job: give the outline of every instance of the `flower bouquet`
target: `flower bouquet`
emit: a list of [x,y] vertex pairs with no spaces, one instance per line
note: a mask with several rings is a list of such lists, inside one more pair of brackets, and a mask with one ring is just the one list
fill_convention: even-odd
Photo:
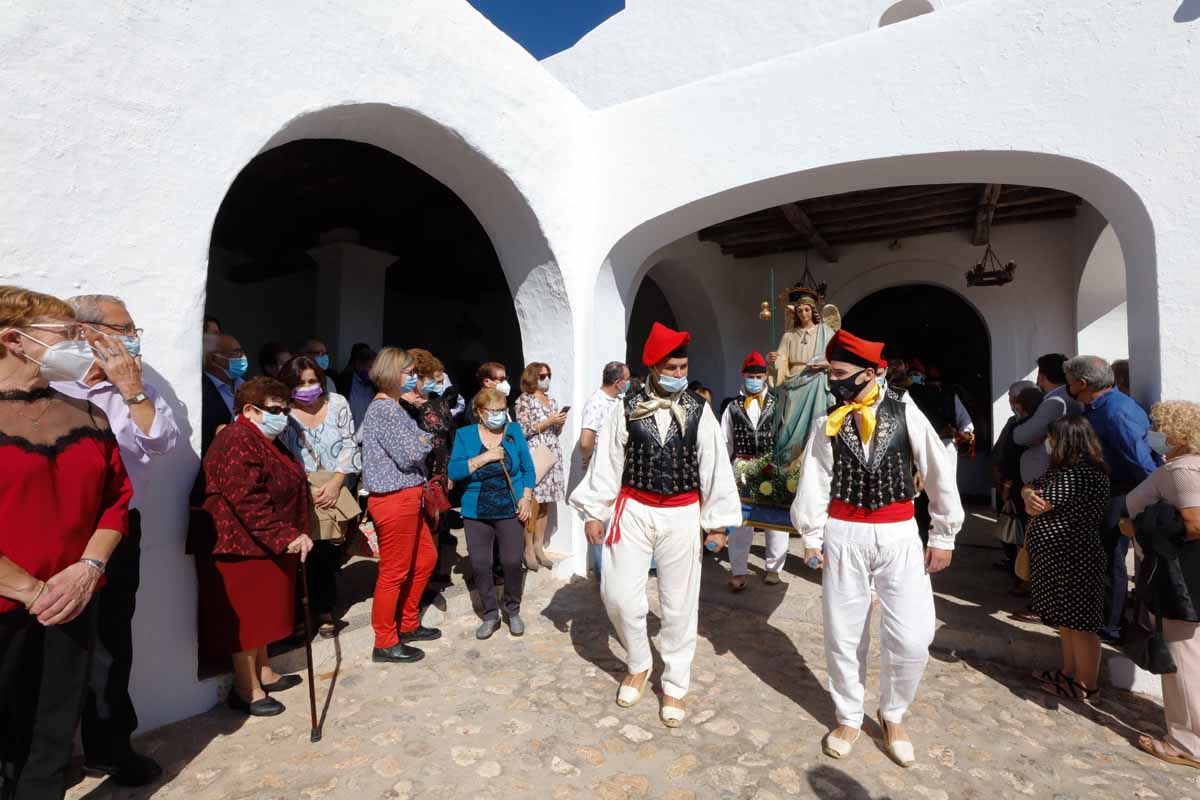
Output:
[[797,489],[799,474],[798,469],[786,469],[774,463],[769,456],[756,459],[736,462],[735,471],[739,493],[743,501],[743,514],[746,525],[781,530],[792,530],[789,510]]

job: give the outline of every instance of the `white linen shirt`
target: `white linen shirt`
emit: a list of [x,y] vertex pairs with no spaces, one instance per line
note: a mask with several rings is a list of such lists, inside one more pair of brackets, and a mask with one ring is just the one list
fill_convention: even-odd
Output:
[[[915,465],[923,480],[930,502],[931,527],[928,544],[937,549],[954,550],[956,536],[963,524],[965,516],[957,485],[956,466],[947,453],[942,442],[925,416],[915,404],[904,403],[904,409],[908,435]],[[831,437],[825,435],[826,415],[822,415],[814,421],[802,458],[798,488],[790,513],[793,525],[804,538],[804,546],[809,549],[819,549],[823,546],[824,531],[828,518],[834,457]],[[864,456],[869,458],[875,444],[873,440],[864,444]],[[883,401],[887,393],[880,393],[876,410]]]
[[[729,527],[741,526],[742,521],[742,504],[737,491],[733,470],[727,455],[719,425],[711,409],[706,403],[702,410],[697,437],[700,485],[700,527],[706,531],[723,531]],[[621,488],[626,445],[628,437],[624,405],[617,402],[599,433],[593,457],[583,479],[571,495],[568,502],[588,519],[607,523],[611,517]],[[658,409],[654,415],[659,432],[665,432],[673,421],[669,409]]]

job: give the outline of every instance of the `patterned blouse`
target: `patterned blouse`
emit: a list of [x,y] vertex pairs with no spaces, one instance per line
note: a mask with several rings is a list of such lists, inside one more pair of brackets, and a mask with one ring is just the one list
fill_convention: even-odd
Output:
[[353,418],[348,401],[340,394],[328,393],[328,406],[323,422],[312,428],[306,427],[293,416],[280,440],[303,464],[306,472],[326,470],[355,476],[362,471],[362,455],[355,438]]
[[[513,500],[513,495],[505,469],[510,476],[514,466],[510,455],[504,451],[503,469],[498,461],[483,466],[472,474],[471,479],[481,483],[475,518],[483,520],[508,519],[516,517],[516,507]],[[488,451],[482,445],[476,456],[482,455]]]
[[559,412],[558,402],[548,395],[549,405],[545,406],[532,394],[523,393],[517,400],[515,409],[517,420],[526,436],[530,453],[534,452],[540,446],[545,446],[557,457],[557,461],[536,486],[534,492],[536,500],[540,503],[558,502],[565,498],[565,478],[562,455],[559,442],[560,426],[552,426],[537,434],[534,426]]
[[363,483],[368,492],[374,494],[388,493],[425,484],[427,476],[426,457],[432,448],[430,436],[421,430],[408,414],[404,412],[396,401],[389,399],[376,399],[371,402],[364,417],[361,434],[363,453]]
[[427,474],[429,478],[447,482],[447,469],[453,440],[454,428],[452,413],[445,400],[441,397],[431,396],[426,399],[426,403],[419,406],[401,400],[401,405],[413,419],[419,428],[430,435],[432,449],[426,459]]

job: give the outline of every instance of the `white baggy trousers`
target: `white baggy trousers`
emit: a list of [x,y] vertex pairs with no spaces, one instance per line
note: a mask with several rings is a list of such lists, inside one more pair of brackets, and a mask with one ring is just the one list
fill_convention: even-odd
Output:
[[[755,529],[752,527],[740,526],[731,530],[728,538],[729,556],[732,576],[745,576],[749,573],[748,560]],[[770,572],[782,572],[788,552],[789,534],[783,531],[765,530],[765,569]]]
[[870,644],[870,622],[873,590],[882,610],[881,639],[880,711],[884,721],[900,723],[914,699],[928,659],[936,623],[931,583],[924,566],[924,554],[915,521],[875,524],[830,519],[826,524],[824,537],[823,600],[824,637],[830,690],[840,725],[861,728],[864,715],[864,700]]
[[651,668],[653,663],[646,623],[649,608],[646,590],[651,560],[655,558],[662,615],[659,647],[664,665],[662,681],[664,694],[677,699],[683,698],[689,690],[691,666],[697,642],[698,610],[702,563],[701,558],[700,507],[698,503],[674,508],[655,508],[628,498],[619,521],[620,539],[602,549],[601,594],[607,613],[625,649],[628,674],[637,674]]

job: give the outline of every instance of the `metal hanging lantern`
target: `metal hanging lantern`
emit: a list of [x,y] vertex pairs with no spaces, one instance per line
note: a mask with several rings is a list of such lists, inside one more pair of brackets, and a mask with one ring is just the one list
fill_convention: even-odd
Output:
[[1013,279],[1017,266],[1015,260],[1002,264],[989,242],[980,261],[970,270],[966,272],[967,287],[977,287],[1000,286],[1010,283]]

